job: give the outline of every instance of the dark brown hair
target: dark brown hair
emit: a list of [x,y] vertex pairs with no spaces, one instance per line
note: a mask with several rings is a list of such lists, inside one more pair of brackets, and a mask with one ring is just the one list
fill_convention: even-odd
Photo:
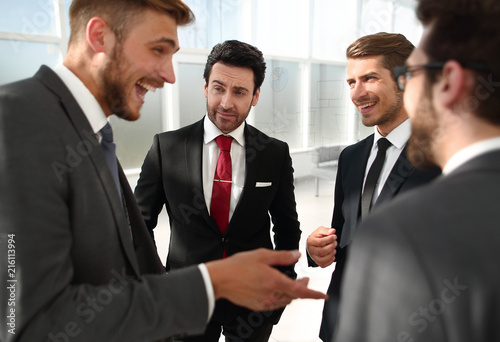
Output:
[[209,79],[213,65],[219,62],[225,65],[250,68],[253,72],[254,76],[254,88],[253,93],[254,95],[263,82],[265,77],[266,65],[262,52],[255,47],[249,44],[235,40],[229,40],[215,45],[208,57],[203,76],[207,85],[209,84]]
[[[499,87],[500,63],[500,0],[419,0],[417,10],[417,16],[424,25],[431,27],[422,47],[431,62],[445,62],[449,60],[455,60],[466,66],[473,64],[483,65],[486,71],[475,68],[469,68],[476,73],[476,84],[471,90],[470,105],[473,112],[492,123],[500,125],[500,115],[498,111],[500,104],[500,91]],[[426,70],[427,79],[431,84],[441,75],[441,70]]]

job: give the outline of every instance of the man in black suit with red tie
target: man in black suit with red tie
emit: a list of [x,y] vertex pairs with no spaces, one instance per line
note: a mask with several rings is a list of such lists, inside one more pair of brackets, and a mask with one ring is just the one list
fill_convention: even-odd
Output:
[[350,243],[354,239],[358,223],[367,216],[373,206],[378,206],[393,199],[398,194],[430,181],[439,174],[439,170],[427,171],[417,171],[407,160],[406,144],[410,134],[411,124],[403,105],[403,93],[398,87],[392,76],[392,68],[403,63],[415,47],[401,34],[378,33],[360,38],[347,48],[347,82],[350,88],[351,99],[360,113],[364,126],[375,126],[374,133],[363,140],[344,149],[339,158],[334,197],[334,209],[331,228],[319,227],[307,239],[309,265],[326,267],[336,262],[335,268],[328,291],[329,297],[324,306],[320,335],[322,341],[330,341],[334,333],[339,303],[342,297],[340,288]]
[[[165,205],[170,220],[171,238],[166,264],[167,270],[175,270],[203,262],[220,259],[238,252],[262,248],[284,250],[297,249],[301,233],[297,216],[294,192],[292,160],[286,143],[270,137],[245,122],[251,108],[257,104],[266,68],[262,53],[255,47],[239,41],[227,41],[215,46],[208,57],[204,73],[204,93],[207,100],[207,114],[202,120],[181,129],[156,135],[151,148],[144,162],[135,194],[147,225],[151,232],[156,226],[159,213]],[[216,305],[215,313],[204,335],[187,339],[183,341],[219,341],[222,327],[226,339],[242,341],[268,341],[273,325],[277,323],[282,311],[257,313],[224,301],[219,301]],[[282,269],[289,277],[296,278],[293,266]],[[271,219],[273,224],[274,246],[271,237]]]

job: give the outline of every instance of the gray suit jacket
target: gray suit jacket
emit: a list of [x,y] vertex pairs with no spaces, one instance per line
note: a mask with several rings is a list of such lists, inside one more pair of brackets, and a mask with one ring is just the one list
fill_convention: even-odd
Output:
[[[203,332],[208,312],[205,288],[199,271],[196,266],[167,276],[160,261],[124,174],[120,168],[120,180],[128,213],[128,220],[100,146],[85,116],[67,88],[52,70],[43,66],[33,78],[0,87],[0,236],[1,264],[0,317],[2,341],[48,341],[69,339],[73,341],[153,341],[170,335]],[[7,268],[7,249],[15,250],[15,267]],[[14,330],[10,332],[4,328],[13,321]],[[5,284],[14,285],[10,290]],[[7,318],[12,313],[15,319]]]
[[346,270],[340,313],[340,325],[336,341],[422,341],[459,342],[500,341],[500,327],[497,320],[500,315],[500,275],[499,271],[500,251],[500,213],[498,201],[500,197],[500,150],[475,158],[445,177],[440,178],[428,185],[402,195],[394,202],[373,212],[361,225],[351,248]]
[[[332,275],[332,279],[327,292],[330,297],[325,303],[320,331],[320,336],[324,342],[331,340],[334,331],[339,302],[341,298],[341,283],[343,279],[344,266],[347,259],[349,247],[355,236],[359,221],[361,196],[366,166],[373,143],[374,135],[372,134],[363,140],[344,149],[340,154],[335,188],[334,209],[332,221],[332,227],[336,229],[339,245],[337,249],[335,270]],[[421,171],[414,168],[408,161],[405,148],[400,155],[391,171],[387,180],[373,208],[384,205],[400,194],[428,182],[438,176],[441,171],[437,169],[430,171]]]

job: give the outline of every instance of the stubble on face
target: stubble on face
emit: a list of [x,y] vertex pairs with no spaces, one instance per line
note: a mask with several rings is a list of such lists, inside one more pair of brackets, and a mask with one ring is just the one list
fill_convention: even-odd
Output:
[[[103,94],[105,102],[112,113],[121,118],[128,121],[135,121],[140,118],[142,105],[137,109],[132,108],[132,98],[137,82],[132,76],[127,76],[132,63],[126,58],[122,43],[117,43],[109,60],[102,73],[101,84],[101,93]],[[144,77],[139,80],[146,84],[150,84],[159,88],[163,85],[153,77]],[[147,89],[143,89],[143,96],[147,93]]]
[[[404,106],[403,97],[403,93],[396,86],[394,90],[394,102],[390,104],[386,111],[378,117],[367,117],[361,116],[362,122],[366,127],[380,126],[384,126],[392,123],[398,121]],[[370,99],[375,101],[380,102],[380,100],[377,96],[375,99]]]
[[[245,113],[239,113],[233,110],[225,110],[222,106],[212,107],[209,106],[208,99],[206,102],[207,114],[209,119],[222,133],[226,134],[231,132],[238,128],[248,116],[251,110],[252,106],[252,100],[249,106]],[[217,112],[221,112],[233,115],[241,119],[235,121],[231,120],[227,120],[223,118],[219,115],[217,115]]]
[[415,115],[411,118],[412,122],[412,133],[409,139],[407,153],[408,159],[412,165],[419,169],[426,170],[437,167],[436,159],[433,151],[433,147],[440,138],[440,131],[438,127],[437,113],[432,104],[432,96],[430,91],[424,91],[419,102],[418,106],[415,110]]
[[124,57],[122,44],[117,43],[114,49],[113,54],[102,72],[101,87],[101,91],[104,96],[105,103],[106,103],[112,113],[121,118],[130,121],[135,121],[141,115],[133,115],[133,114],[127,102],[126,87],[126,83],[122,78],[126,67],[128,63]]

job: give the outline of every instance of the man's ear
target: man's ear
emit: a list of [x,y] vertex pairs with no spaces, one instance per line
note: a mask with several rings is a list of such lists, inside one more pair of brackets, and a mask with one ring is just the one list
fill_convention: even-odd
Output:
[[444,65],[441,77],[437,84],[437,97],[441,103],[442,106],[451,110],[463,101],[464,97],[468,92],[467,82],[468,74],[461,64],[454,60],[450,60]]
[[105,20],[99,17],[93,17],[88,21],[86,28],[86,38],[88,43],[91,47],[96,53],[108,52],[114,45],[114,34],[105,21]]
[[252,106],[256,106],[258,102],[260,94],[260,86],[255,93],[252,100]]

